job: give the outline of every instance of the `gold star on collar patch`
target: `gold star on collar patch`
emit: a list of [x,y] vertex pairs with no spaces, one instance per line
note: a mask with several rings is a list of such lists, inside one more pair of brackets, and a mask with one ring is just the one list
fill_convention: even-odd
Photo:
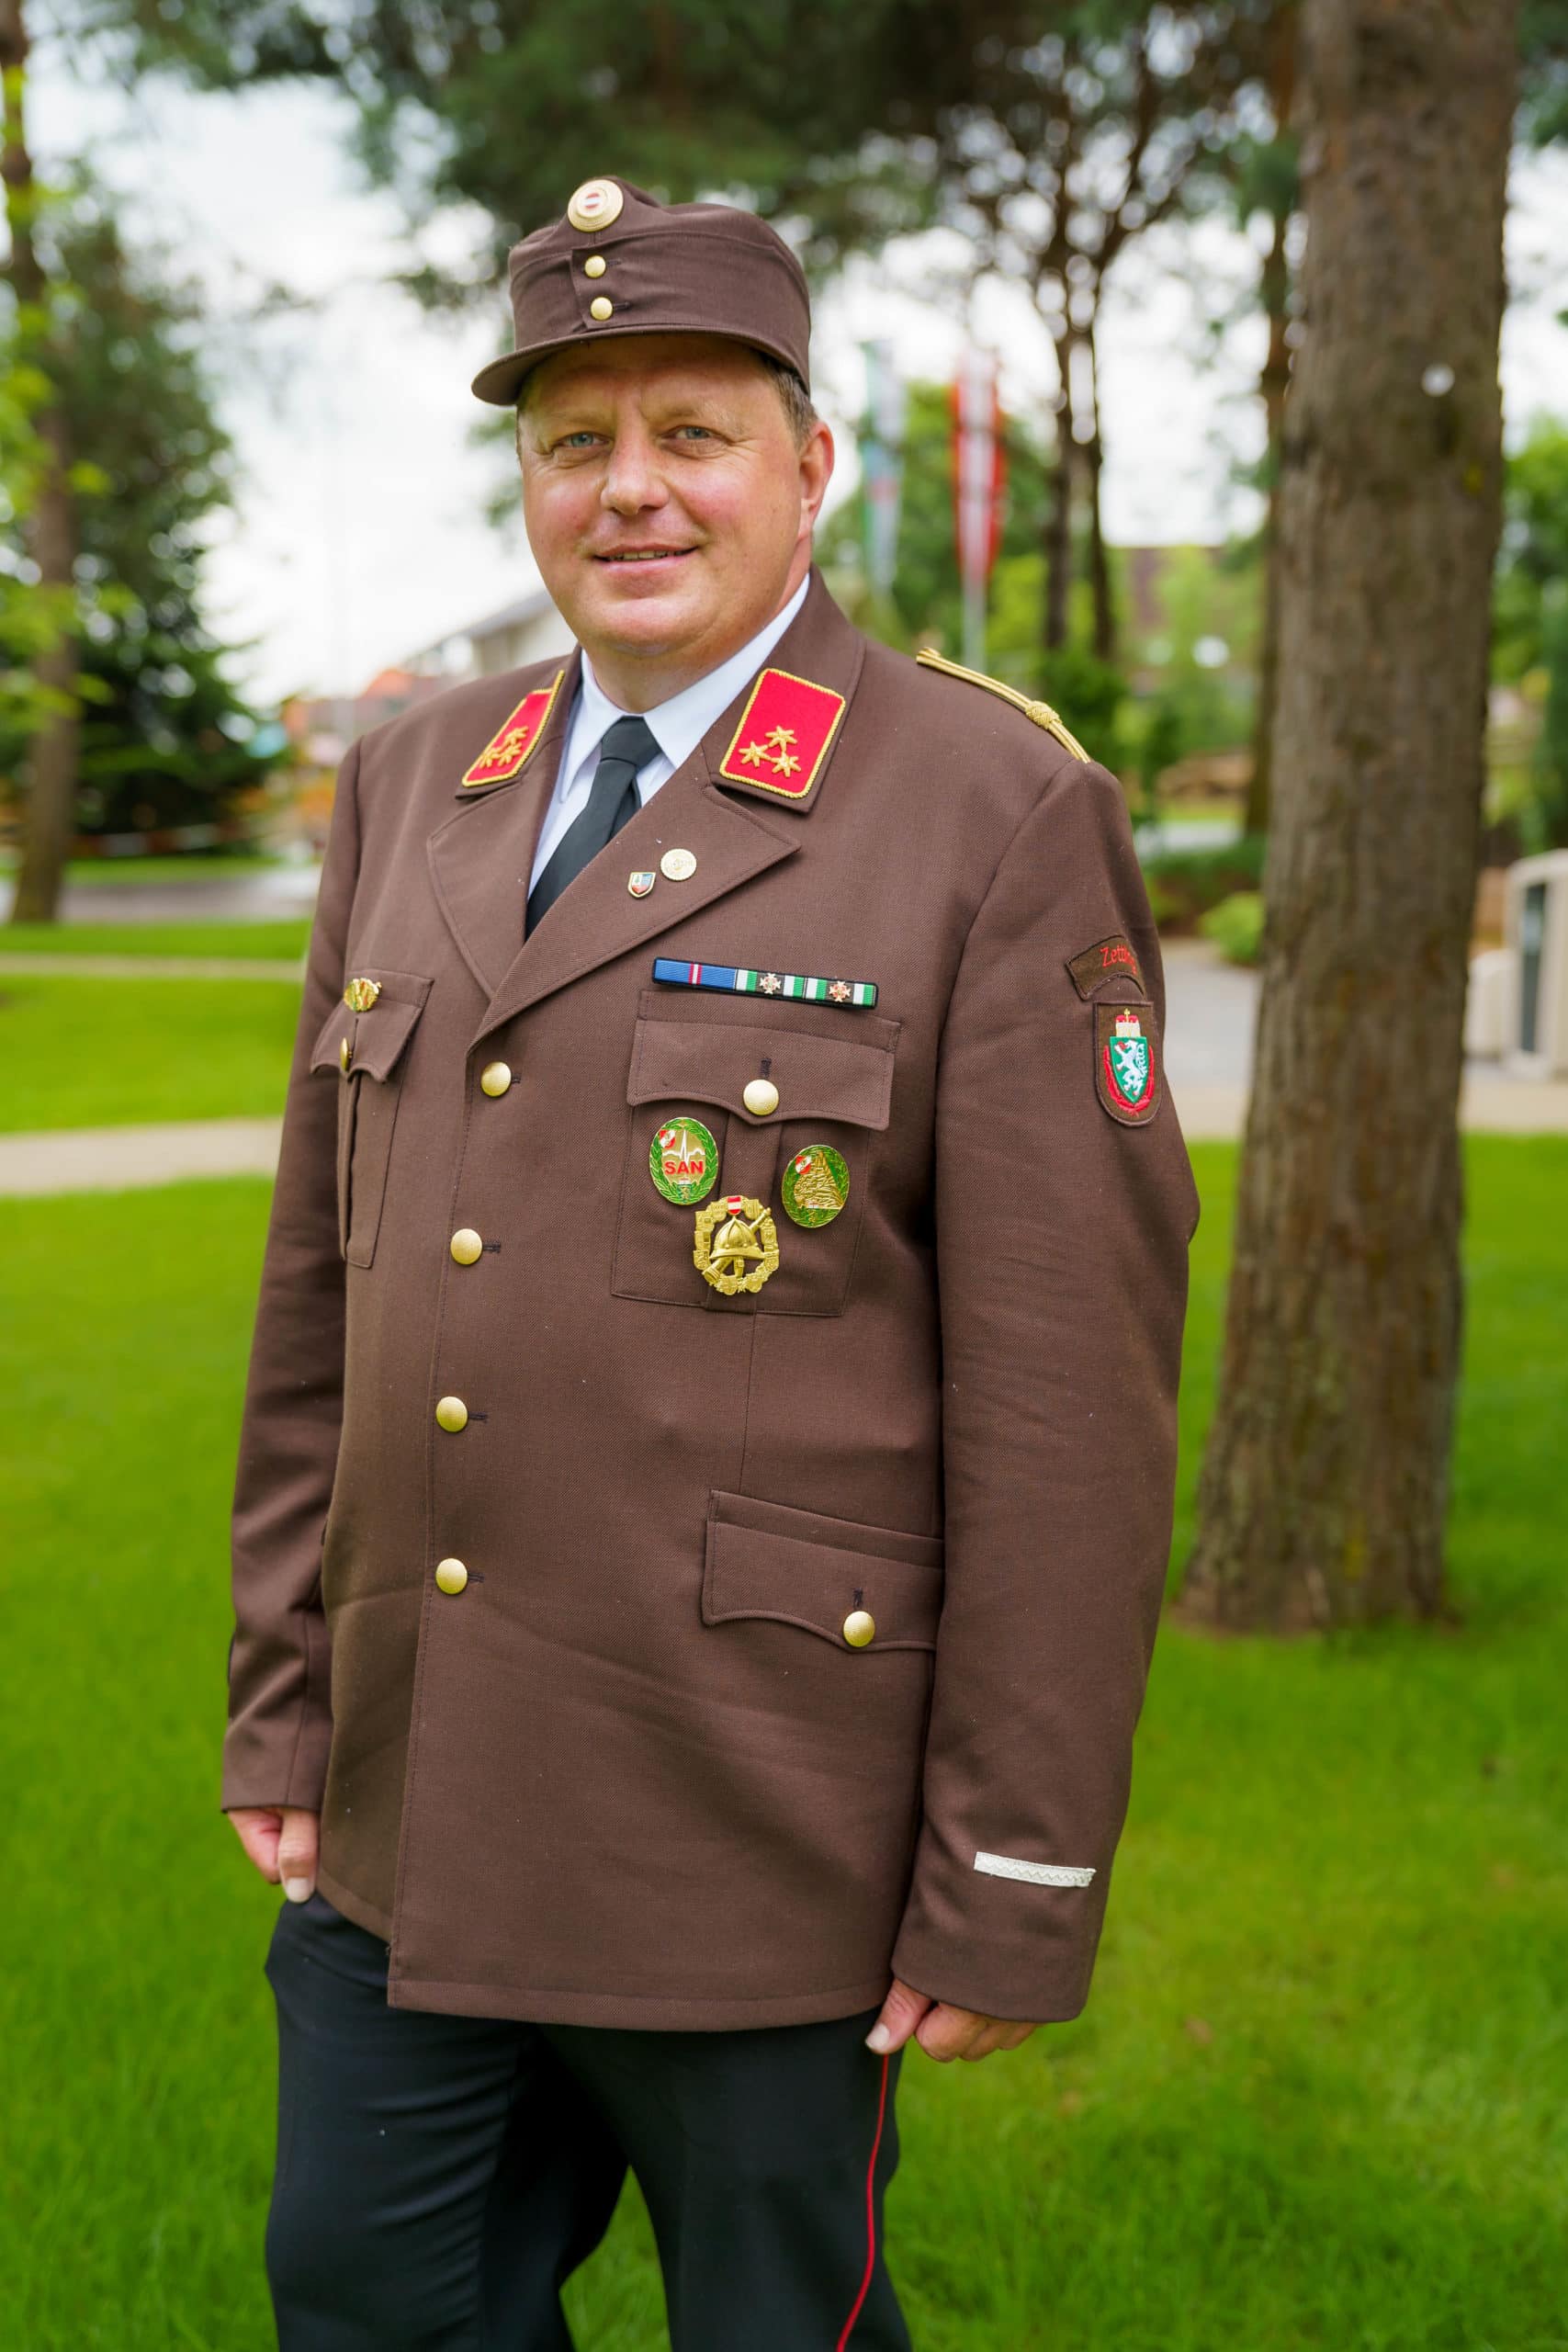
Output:
[[463,775],[460,785],[465,788],[486,786],[511,781],[519,774],[541,740],[565,671],[558,672],[549,684],[526,695]]
[[845,698],[832,691],[778,669],[766,668],[759,675],[732,741],[718,768],[725,780],[800,804],[809,797],[823,767],[843,714]]

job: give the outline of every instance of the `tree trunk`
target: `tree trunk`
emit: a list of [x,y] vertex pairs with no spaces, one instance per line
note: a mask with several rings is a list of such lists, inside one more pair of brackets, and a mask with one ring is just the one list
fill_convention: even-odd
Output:
[[[21,860],[10,920],[14,922],[53,921],[74,820],[80,724],[73,688],[78,665],[75,642],[68,632],[32,662],[34,683],[56,706],[30,739],[28,789],[23,809]],[[29,43],[21,0],[0,0],[0,74],[3,78],[4,107],[0,157],[11,246],[9,272],[18,306],[46,322],[50,288],[32,233],[38,192],[26,137],[24,98]],[[24,532],[28,551],[39,571],[40,591],[73,589],[77,545],[67,430],[59,404],[49,403],[34,420],[48,456]],[[48,348],[29,353],[49,371]]]
[[1044,556],[1043,641],[1047,653],[1059,650],[1067,641],[1072,547],[1072,512],[1076,447],[1072,437],[1070,386],[1071,344],[1068,338],[1055,344],[1059,373],[1059,394],[1056,413],[1055,462],[1049,488],[1045,516]]
[[1291,359],[1286,332],[1289,322],[1289,275],[1285,246],[1290,215],[1276,215],[1269,251],[1261,274],[1262,295],[1269,325],[1269,351],[1259,382],[1267,418],[1268,506],[1263,537],[1264,590],[1253,739],[1253,767],[1245,810],[1245,830],[1248,834],[1267,831],[1272,799],[1274,734],[1279,683],[1280,479],[1286,397],[1290,383]]
[[1089,392],[1091,431],[1084,447],[1089,526],[1089,564],[1093,612],[1093,651],[1100,661],[1114,664],[1117,652],[1117,626],[1114,598],[1102,519],[1103,442],[1098,389],[1098,348],[1092,327],[1084,337]]
[[[1272,796],[1273,741],[1279,679],[1280,491],[1285,405],[1291,379],[1289,232],[1294,207],[1278,193],[1273,207],[1271,241],[1260,271],[1260,298],[1269,330],[1268,350],[1258,383],[1266,416],[1268,508],[1263,537],[1264,592],[1253,740],[1253,767],[1243,826],[1248,834],[1261,834],[1268,830]],[[1269,78],[1270,108],[1277,142],[1287,140],[1294,119],[1298,14],[1292,0],[1280,8],[1272,28]]]
[[1287,414],[1280,511],[1280,680],[1275,750],[1281,790],[1270,840],[1257,1069],[1241,1177],[1219,1408],[1200,1483],[1200,1532],[1184,1597],[1188,1613],[1224,1625],[1281,1629],[1437,1613],[1443,1602],[1442,1543],[1461,1316],[1461,1171],[1456,1122],[1466,969],[1482,787],[1491,571],[1499,518],[1502,231],[1515,74],[1515,0],[1305,0],[1302,20],[1307,254],[1302,278],[1305,331]]

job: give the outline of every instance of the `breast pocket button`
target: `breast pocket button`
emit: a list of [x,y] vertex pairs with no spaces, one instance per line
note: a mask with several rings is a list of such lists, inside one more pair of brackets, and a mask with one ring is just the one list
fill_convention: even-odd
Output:
[[743,1091],[742,1100],[748,1111],[758,1116],[768,1116],[778,1108],[780,1099],[778,1088],[769,1080],[756,1079],[747,1083]]

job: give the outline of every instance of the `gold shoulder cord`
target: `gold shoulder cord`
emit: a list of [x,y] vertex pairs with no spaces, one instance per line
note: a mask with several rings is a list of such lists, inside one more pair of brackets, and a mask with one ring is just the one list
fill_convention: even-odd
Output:
[[1090,757],[1051,706],[1043,701],[1032,699],[1009,684],[951,662],[930,648],[922,648],[916,656],[918,663],[983,687],[1022,711],[1032,722],[1047,731],[1077,759],[1087,763]]

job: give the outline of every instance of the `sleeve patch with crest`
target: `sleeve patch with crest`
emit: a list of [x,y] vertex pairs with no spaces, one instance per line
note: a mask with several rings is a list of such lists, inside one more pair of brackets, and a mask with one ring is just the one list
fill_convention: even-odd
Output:
[[1158,1042],[1152,1002],[1141,1001],[1099,1004],[1094,1007],[1096,1085],[1102,1105],[1113,1119],[1130,1125],[1146,1125],[1156,1114],[1161,1092]]
[[1137,957],[1128,939],[1121,933],[1108,936],[1067,961],[1067,969],[1081,997],[1088,1001],[1108,979],[1131,979],[1141,989],[1145,984]]

